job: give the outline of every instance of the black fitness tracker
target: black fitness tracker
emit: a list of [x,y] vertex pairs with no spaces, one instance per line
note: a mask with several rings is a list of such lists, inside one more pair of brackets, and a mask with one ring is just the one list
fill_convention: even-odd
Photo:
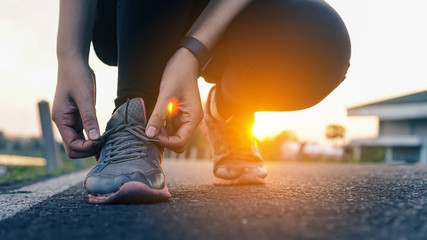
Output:
[[187,49],[193,53],[196,57],[198,60],[200,64],[200,72],[202,73],[210,61],[211,57],[208,50],[204,44],[194,37],[186,36],[179,42],[179,47],[183,47]]

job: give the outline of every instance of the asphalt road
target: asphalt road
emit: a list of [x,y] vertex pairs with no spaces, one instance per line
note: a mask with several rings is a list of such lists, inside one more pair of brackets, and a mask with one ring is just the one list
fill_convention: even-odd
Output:
[[167,176],[168,185],[173,197],[169,202],[149,205],[90,205],[80,182],[64,192],[57,194],[30,208],[0,222],[0,239],[247,239],[427,239],[427,167],[413,166],[360,165],[340,164],[318,164],[270,163],[268,182],[265,186],[218,187],[210,184],[211,163],[207,162],[167,161],[164,165]]

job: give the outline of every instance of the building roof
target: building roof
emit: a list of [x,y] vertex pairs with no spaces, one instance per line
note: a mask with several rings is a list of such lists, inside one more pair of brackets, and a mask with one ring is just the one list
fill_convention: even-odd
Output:
[[356,107],[376,106],[382,105],[395,104],[415,103],[427,103],[427,90],[425,91],[419,92],[407,95],[405,95],[393,98],[382,100],[380,101],[367,104],[358,106]]
[[347,111],[348,116],[377,116],[381,119],[386,120],[395,120],[412,119],[427,118],[427,90],[425,91],[419,92],[411,94],[388,99],[354,107],[348,108]]

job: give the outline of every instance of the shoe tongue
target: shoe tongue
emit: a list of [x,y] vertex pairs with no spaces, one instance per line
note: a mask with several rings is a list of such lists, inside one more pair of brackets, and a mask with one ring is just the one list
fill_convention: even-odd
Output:
[[145,125],[147,121],[146,120],[145,104],[142,98],[133,98],[120,106],[113,114],[111,118],[107,124],[106,130],[108,130],[121,124],[123,124],[127,121],[129,123],[139,123],[143,125]]

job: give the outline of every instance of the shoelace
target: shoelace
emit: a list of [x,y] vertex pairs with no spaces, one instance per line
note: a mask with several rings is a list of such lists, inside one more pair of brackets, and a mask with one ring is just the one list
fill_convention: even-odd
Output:
[[142,156],[147,156],[147,149],[146,142],[157,142],[160,140],[148,138],[145,133],[145,127],[140,124],[134,123],[125,123],[117,126],[107,131],[101,136],[99,140],[101,144],[106,146],[105,153],[106,151],[105,161],[117,162],[130,160],[138,158]]

